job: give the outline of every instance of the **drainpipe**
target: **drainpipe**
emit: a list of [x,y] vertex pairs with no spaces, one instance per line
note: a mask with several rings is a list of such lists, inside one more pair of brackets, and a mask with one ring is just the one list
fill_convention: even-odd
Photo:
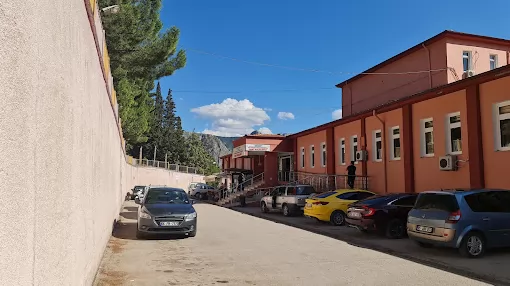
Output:
[[432,84],[431,69],[431,63],[430,52],[428,48],[422,43],[423,48],[425,49],[427,53],[428,62],[428,66],[429,82],[429,86],[430,90],[432,88]]
[[383,155],[384,181],[385,193],[388,193],[387,173],[387,154],[386,143],[387,139],[385,135],[383,134],[386,134],[386,130],[385,123],[376,113],[375,108],[373,111],[373,116],[374,116],[381,122],[382,126],[382,132],[383,136],[382,141],[382,148],[384,151]]

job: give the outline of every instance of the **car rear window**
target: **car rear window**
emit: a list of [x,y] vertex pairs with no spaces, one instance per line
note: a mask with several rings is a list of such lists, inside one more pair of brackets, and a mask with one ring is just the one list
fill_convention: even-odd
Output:
[[453,212],[458,210],[459,208],[455,195],[447,194],[426,193],[419,195],[414,208],[417,209],[430,209],[441,210],[449,212]]
[[315,198],[326,198],[335,194],[337,193],[333,191],[329,192],[327,192],[320,194],[316,195]]
[[296,187],[296,194],[299,195],[310,195],[315,192],[314,188],[311,186],[298,186],[300,187]]
[[365,199],[357,202],[366,205],[376,205],[385,203],[389,201],[390,199],[390,197],[386,196],[375,195]]

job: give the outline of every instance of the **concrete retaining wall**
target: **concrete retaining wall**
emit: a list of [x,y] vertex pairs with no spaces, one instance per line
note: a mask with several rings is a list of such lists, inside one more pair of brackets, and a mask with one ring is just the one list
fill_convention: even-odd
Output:
[[200,180],[199,176],[187,174],[173,174],[161,169],[137,168],[126,164],[115,120],[105,86],[97,53],[83,0],[0,0],[0,189],[2,226],[0,230],[0,285],[91,285],[111,232],[113,221],[117,217],[126,192],[136,184],[165,184],[186,187],[188,182]]

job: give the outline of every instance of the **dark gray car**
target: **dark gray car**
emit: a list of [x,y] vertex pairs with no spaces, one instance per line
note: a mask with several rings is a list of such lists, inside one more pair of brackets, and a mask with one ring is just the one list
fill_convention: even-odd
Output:
[[176,188],[162,187],[153,187],[148,190],[143,200],[136,199],[135,202],[139,204],[137,223],[137,238],[142,238],[151,234],[167,234],[186,235],[190,237],[196,236],[197,230],[197,214],[192,204],[193,203],[188,197],[184,190]]

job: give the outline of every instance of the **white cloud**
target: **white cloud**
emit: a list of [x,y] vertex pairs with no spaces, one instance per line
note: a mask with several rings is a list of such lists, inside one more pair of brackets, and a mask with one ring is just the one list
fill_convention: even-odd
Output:
[[293,113],[289,112],[279,112],[277,116],[278,118],[282,120],[295,119],[295,117]]
[[273,134],[271,130],[270,129],[266,127],[263,127],[258,130],[261,134]]
[[269,115],[261,108],[255,106],[247,99],[239,100],[228,98],[222,102],[203,106],[191,109],[192,112],[203,118],[211,120],[211,128],[204,129],[203,133],[216,135],[219,136],[243,136],[246,134],[250,134],[256,127],[261,126],[270,119]]
[[338,109],[332,112],[332,116],[333,120],[341,119],[342,117],[342,109]]
[[263,108],[263,110],[268,111],[272,111],[272,109],[270,108]]

